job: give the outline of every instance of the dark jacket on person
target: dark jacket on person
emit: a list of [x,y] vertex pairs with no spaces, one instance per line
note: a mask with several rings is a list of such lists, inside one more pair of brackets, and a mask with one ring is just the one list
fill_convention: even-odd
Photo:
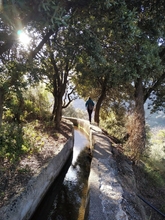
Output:
[[86,102],[85,107],[86,105],[87,110],[93,110],[94,106],[94,102],[93,101],[90,97]]

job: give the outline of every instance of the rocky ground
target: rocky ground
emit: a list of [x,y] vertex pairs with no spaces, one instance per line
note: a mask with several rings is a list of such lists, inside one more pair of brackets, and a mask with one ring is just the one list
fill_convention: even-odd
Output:
[[[46,163],[53,157],[55,150],[62,144],[66,142],[69,137],[72,133],[72,128],[70,124],[66,123],[66,121],[62,121],[60,128],[58,131],[58,135],[54,135],[55,131],[49,128],[49,137],[44,137],[43,135],[44,146],[41,150],[32,155],[27,155],[21,158],[21,160],[16,164],[11,166],[6,162],[0,162],[0,207],[6,205],[11,198],[23,188],[25,187],[32,176],[37,173],[38,169]],[[144,171],[143,167],[139,165],[135,165],[127,158],[123,155],[121,151],[114,148],[114,155],[116,162],[117,160],[119,176],[122,187],[126,189],[127,194],[125,195],[126,199],[131,199],[136,208],[138,199],[134,198],[135,199],[131,198],[131,193],[134,189],[136,190],[135,195],[139,195],[141,196],[155,207],[161,211],[165,208],[165,187],[163,188],[157,187],[154,182],[147,175]],[[163,217],[143,202],[142,203],[144,208],[147,214],[149,220],[161,220],[165,219],[165,217]],[[132,167],[133,172],[129,170],[128,164]]]

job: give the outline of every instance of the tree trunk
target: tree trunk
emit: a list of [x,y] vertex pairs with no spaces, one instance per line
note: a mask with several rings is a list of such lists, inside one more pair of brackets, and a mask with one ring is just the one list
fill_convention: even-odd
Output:
[[56,109],[56,104],[55,95],[54,97],[54,101],[53,108],[52,112],[51,121],[54,121]]
[[59,98],[58,104],[56,109],[55,118],[55,126],[58,130],[59,129],[61,120],[61,117],[62,113],[61,115],[62,109],[62,98]]
[[132,156],[131,154],[132,159],[139,160],[139,158],[143,151],[145,147],[145,120],[144,101],[144,97],[143,90],[142,79],[140,78],[138,78],[135,84],[135,102],[134,113],[131,121],[130,128],[131,128],[129,133],[130,135],[130,137],[128,141],[130,148],[131,146]]
[[101,105],[106,95],[106,79],[105,82],[103,84],[101,94],[96,104],[95,112],[94,119],[94,120],[97,124],[98,126],[99,124],[99,116]]
[[55,123],[56,130],[57,129],[59,129],[62,115],[62,99],[65,92],[66,84],[61,82],[59,79],[57,82],[56,77],[53,84],[53,88],[54,104],[52,114],[52,118]]
[[65,92],[67,82],[67,78],[69,73],[69,66],[68,68],[69,62],[66,62],[65,65],[65,70],[59,70],[58,66],[56,65],[56,61],[55,61],[53,53],[51,53],[51,62],[53,66],[54,70],[53,81],[53,87],[54,105],[52,115],[52,119],[54,120],[56,129],[59,129],[60,125],[60,123],[62,115],[62,99]]

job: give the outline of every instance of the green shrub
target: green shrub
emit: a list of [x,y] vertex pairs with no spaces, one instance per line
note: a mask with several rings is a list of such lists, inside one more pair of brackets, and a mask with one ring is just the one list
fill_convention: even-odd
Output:
[[49,116],[50,118],[50,103],[48,99],[48,93],[41,87],[42,88],[38,87],[34,89],[30,89],[25,95],[24,104],[24,117],[27,119],[47,119]]
[[101,127],[105,130],[111,135],[119,139],[120,140],[122,140],[125,135],[126,135],[126,131],[125,124],[126,119],[125,115],[125,111],[121,108],[121,110],[117,112],[116,111],[112,109],[108,112],[103,110],[101,110],[100,119],[100,127]]
[[22,154],[23,155],[28,153],[30,154],[36,152],[37,152],[41,149],[44,144],[41,139],[42,139],[42,135],[39,130],[35,130],[38,125],[38,121],[33,121],[35,122],[28,123],[23,126],[17,123],[3,124],[0,129],[0,158],[4,160],[5,159],[6,159],[11,162],[13,162],[19,160]]
[[8,122],[12,122],[15,121],[20,123],[22,121],[39,119],[45,119],[50,118],[50,102],[48,97],[48,93],[45,89],[44,87],[38,86],[40,87],[33,88],[29,88],[28,92],[27,90],[21,93],[11,92],[8,98],[5,102],[4,120]]
[[151,132],[150,136],[150,140],[149,140],[146,148],[144,153],[142,157],[142,160],[145,162],[146,166],[145,166],[147,171],[152,178],[159,184],[161,185],[165,185],[165,168],[164,170],[165,164],[165,147],[164,143],[165,139],[165,130],[163,129],[152,129]]
[[0,129],[0,157],[2,158],[6,158],[9,160],[17,160],[22,153],[23,153],[22,146],[24,142],[23,137],[23,133],[22,126],[19,125],[14,123],[9,123],[11,124],[3,124]]

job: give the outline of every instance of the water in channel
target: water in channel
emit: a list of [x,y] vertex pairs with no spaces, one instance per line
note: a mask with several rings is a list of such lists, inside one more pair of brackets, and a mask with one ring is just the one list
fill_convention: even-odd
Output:
[[86,136],[79,130],[75,128],[74,133],[74,144],[73,153],[65,165],[61,173],[58,177],[54,182],[48,191],[48,192],[30,220],[83,220],[85,212],[85,204],[87,192],[87,185],[90,168],[90,164],[91,160],[89,153],[89,142]]

